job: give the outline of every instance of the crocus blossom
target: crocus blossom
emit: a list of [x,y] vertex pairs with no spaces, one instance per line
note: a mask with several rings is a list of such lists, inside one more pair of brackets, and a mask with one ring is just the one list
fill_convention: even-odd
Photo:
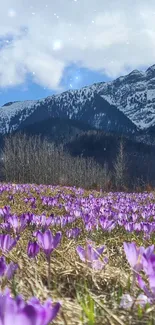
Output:
[[27,249],[27,254],[29,258],[35,258],[39,252],[40,250],[40,248],[38,244],[36,243],[38,242],[35,242],[29,241]]
[[146,297],[148,296],[144,294],[143,293],[139,294],[137,298],[136,299],[129,294],[127,293],[122,295],[121,300],[119,307],[125,309],[131,309],[134,304],[135,308],[138,304],[139,305],[142,307],[146,307],[144,306],[151,301],[150,298]]
[[12,278],[15,272],[18,268],[18,264],[13,262],[9,262],[11,263],[7,265],[5,273],[5,277],[9,280]]
[[147,286],[145,282],[140,275],[137,275],[138,284],[139,286],[143,291],[145,295],[149,298],[150,302],[150,303],[155,302],[155,276],[152,276],[148,277],[149,283],[149,289]]
[[13,216],[9,216],[8,221],[8,222],[12,227],[15,233],[18,234],[23,231],[26,227],[27,223],[27,220],[23,214],[21,217],[19,217],[15,215],[11,215]]
[[54,320],[54,319],[57,315],[61,306],[59,302],[54,305],[53,304],[51,300],[49,300],[43,305],[42,306],[37,298],[31,299],[27,302],[24,301],[21,296],[17,296],[16,298],[12,298],[8,289],[6,289],[4,293],[0,293],[0,325],[22,325],[20,324],[29,325],[46,325],[50,324],[50,322]]
[[50,255],[54,249],[56,249],[61,240],[62,234],[61,232],[57,232],[55,236],[53,236],[52,232],[49,230],[47,230],[43,233],[39,231],[38,231],[36,235],[39,245],[49,259]]
[[2,256],[0,259],[0,276],[4,276],[9,280],[11,279],[18,267],[18,264],[15,263],[11,261],[10,264],[7,265],[5,259],[6,258]]
[[105,246],[98,248],[92,247],[94,246],[89,243],[87,243],[86,248],[80,247],[82,246],[77,246],[76,250],[80,258],[83,262],[87,263],[88,266],[93,268],[94,269],[99,270],[103,269],[105,265],[108,261],[108,259],[106,256],[102,262],[100,259],[99,260],[101,254],[102,254],[105,248]]
[[6,269],[5,257],[4,259],[3,255],[1,258],[0,256],[0,276],[3,276]]
[[150,255],[144,254],[142,260],[143,265],[143,269],[146,275],[149,276],[155,275],[155,256],[154,254]]
[[1,250],[6,252],[9,251],[16,245],[18,238],[17,239],[13,239],[9,234],[0,234],[0,248]]
[[130,243],[128,243],[124,242],[123,244],[126,257],[130,265],[134,271],[139,272],[143,267],[142,260],[142,256],[144,252],[144,247],[137,247],[135,243],[134,242]]

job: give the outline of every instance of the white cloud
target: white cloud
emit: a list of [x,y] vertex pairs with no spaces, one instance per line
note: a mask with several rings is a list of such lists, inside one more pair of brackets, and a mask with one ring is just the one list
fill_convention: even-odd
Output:
[[62,48],[63,46],[63,44],[61,40],[57,40],[53,41],[53,50],[58,50]]
[[106,0],[61,0],[53,1],[31,0],[31,6],[27,0],[6,0],[1,4],[0,17],[0,41],[0,61],[0,87],[5,87],[23,84],[29,72],[32,76],[33,80],[44,87],[55,89],[60,89],[59,84],[64,72],[65,67],[73,62],[77,62],[82,67],[102,72],[113,78],[124,74],[130,70],[147,66],[155,63],[155,4],[154,0],[149,0],[148,4],[143,0],[111,0],[108,5]]
[[8,14],[9,17],[15,17],[16,15],[16,11],[12,9],[9,9]]

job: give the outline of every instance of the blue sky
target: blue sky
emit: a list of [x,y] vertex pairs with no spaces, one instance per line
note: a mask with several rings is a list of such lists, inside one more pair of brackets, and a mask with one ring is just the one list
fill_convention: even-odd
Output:
[[0,106],[10,101],[34,99],[42,98],[55,93],[59,93],[68,89],[74,89],[97,82],[113,80],[121,75],[125,75],[135,69],[144,70],[155,63],[155,0],[149,0],[149,3],[143,0],[112,0],[108,2],[104,0],[60,0],[54,1],[48,0],[44,1],[40,0],[6,0],[1,4],[0,17]]
[[[1,90],[0,97],[0,106],[1,106],[8,102],[13,101],[19,100],[20,101],[30,99],[35,99],[34,100],[46,97],[57,93],[57,91],[41,86],[33,82],[33,81],[30,75],[27,78],[26,82],[22,85],[17,86],[13,87],[5,87],[7,88]],[[78,66],[74,65],[70,65],[70,66],[66,68],[62,78],[60,84],[63,87],[64,91],[70,89],[77,89],[87,85],[90,85],[96,82],[104,81],[108,81],[112,79],[111,78],[98,72],[94,71],[84,68],[79,68]]]

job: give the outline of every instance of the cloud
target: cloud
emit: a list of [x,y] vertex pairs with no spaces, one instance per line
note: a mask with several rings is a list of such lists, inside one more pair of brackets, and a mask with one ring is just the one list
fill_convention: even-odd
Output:
[[154,0],[149,0],[148,4],[143,0],[111,0],[108,5],[107,0],[61,0],[53,1],[31,0],[31,2],[24,0],[6,0],[1,4],[0,17],[0,88],[18,85],[25,83],[27,75],[31,74],[34,82],[42,86],[51,89],[60,90],[60,82],[62,78],[66,67],[73,63],[77,63],[81,67],[101,72],[112,78],[122,75],[135,68],[142,68],[155,63],[155,4]]

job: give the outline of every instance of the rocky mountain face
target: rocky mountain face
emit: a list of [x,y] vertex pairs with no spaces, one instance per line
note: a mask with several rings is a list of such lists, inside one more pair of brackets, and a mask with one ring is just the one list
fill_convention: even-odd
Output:
[[54,118],[67,119],[79,121],[89,124],[92,127],[109,131],[119,132],[125,134],[136,132],[137,128],[132,121],[121,112],[116,106],[112,105],[94,91],[87,89],[81,89],[76,91],[68,91],[58,95],[49,97],[42,100],[18,102],[6,104],[0,110],[0,132],[4,134],[10,132],[18,130],[31,124],[40,122],[49,118]]
[[97,93],[101,96],[103,96],[109,103],[114,105],[122,112],[140,129],[146,129],[155,125],[155,64],[146,70],[146,72],[141,72],[137,70],[132,71],[132,72],[125,76],[117,78],[116,80],[103,84],[98,85]]
[[14,131],[21,130],[29,125],[36,123],[40,123],[45,120],[52,118],[73,120],[90,125],[91,128],[104,130],[106,132],[112,132],[135,137],[136,141],[149,142],[154,138],[155,118],[155,64],[143,72],[135,70],[125,76],[122,76],[111,82],[101,82],[76,90],[69,90],[60,94],[50,96],[44,99],[39,100],[16,102],[9,102],[0,108],[0,134],[10,133]]

